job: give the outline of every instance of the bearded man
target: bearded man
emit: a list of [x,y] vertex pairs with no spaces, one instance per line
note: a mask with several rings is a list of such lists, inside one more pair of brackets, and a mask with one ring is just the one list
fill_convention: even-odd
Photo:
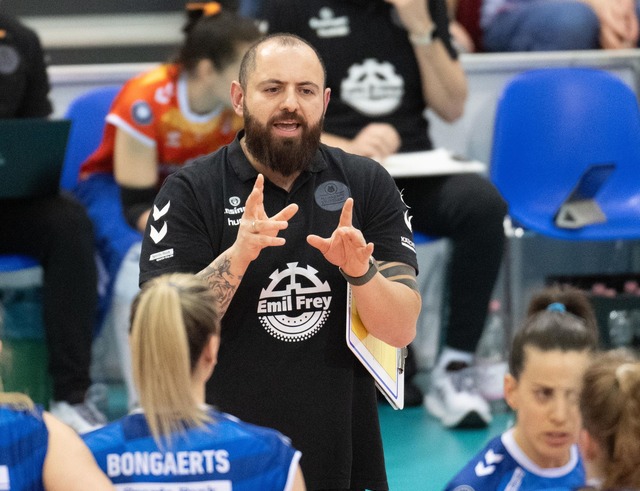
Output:
[[233,143],[170,176],[158,194],[143,239],[140,283],[167,272],[192,272],[204,278],[217,294],[218,310],[224,314],[217,367],[207,387],[207,402],[248,422],[275,428],[292,439],[294,446],[302,451],[301,464],[308,490],[388,490],[377,410],[374,381],[345,344],[348,282],[363,323],[372,334],[394,346],[404,347],[414,338],[421,302],[416,283],[416,259],[405,205],[390,175],[372,160],[319,144],[323,118],[330,96],[321,59],[310,44],[291,34],[274,34],[251,46],[241,63],[239,78],[231,86],[231,97],[236,113],[244,118],[245,127]]

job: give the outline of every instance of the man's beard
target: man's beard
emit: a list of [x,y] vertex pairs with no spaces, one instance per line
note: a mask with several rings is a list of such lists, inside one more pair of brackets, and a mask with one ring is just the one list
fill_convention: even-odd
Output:
[[[248,150],[255,159],[262,164],[285,177],[307,170],[319,146],[323,121],[323,117],[314,126],[309,126],[297,113],[283,112],[269,120],[266,126],[257,121],[244,105],[244,116],[245,142]],[[296,121],[302,129],[301,138],[273,137],[270,131],[275,122],[283,120]]]

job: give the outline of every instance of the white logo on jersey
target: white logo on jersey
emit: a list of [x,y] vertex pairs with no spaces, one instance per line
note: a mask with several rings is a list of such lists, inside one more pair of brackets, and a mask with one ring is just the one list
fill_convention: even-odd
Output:
[[484,457],[487,464],[496,464],[502,462],[503,458],[505,457],[501,454],[497,454],[492,450],[494,449],[489,449],[485,455]]
[[402,202],[406,208],[406,209],[403,216],[404,216],[404,220],[407,227],[412,233],[412,227],[411,222],[413,217],[409,213],[410,207],[405,203],[403,195],[403,191],[399,190],[398,191],[399,195]]
[[171,131],[166,134],[165,144],[167,148],[180,148],[181,146],[181,133],[178,131]]
[[494,464],[500,463],[505,457],[501,454],[496,454],[493,449],[489,449],[484,456],[484,463],[481,461],[477,463],[474,470],[477,476],[482,477],[490,475],[494,472],[496,468]]
[[321,282],[317,275],[318,271],[310,266],[304,268],[295,262],[287,264],[287,268],[282,271],[276,270],[270,276],[271,281],[268,286],[261,291],[257,311],[261,324],[270,334],[280,340],[288,342],[303,341],[316,334],[326,321],[330,313],[330,307],[332,299],[331,289],[327,281]]
[[495,466],[491,465],[485,466],[483,462],[478,462],[475,467],[475,472],[477,476],[482,477],[492,474],[495,470]]
[[244,214],[245,208],[244,206],[238,206],[241,204],[241,200],[238,196],[229,197],[229,202],[232,208],[224,208],[224,215],[233,215],[238,218],[227,218],[227,224],[231,227],[240,225],[241,219],[240,215]]
[[411,221],[413,217],[410,214],[409,216],[409,211],[407,208],[404,213],[404,220],[407,227],[411,232],[412,230],[412,228]]
[[153,241],[157,244],[159,242],[166,236],[167,230],[167,222],[164,222],[163,226],[162,227],[159,231],[152,225],[150,227],[150,236]]
[[349,68],[348,77],[341,81],[341,98],[343,102],[360,112],[368,116],[380,116],[392,113],[400,105],[404,92],[404,79],[396,73],[394,66],[388,62],[382,62],[372,58],[366,60],[361,64],[354,64]]
[[319,18],[313,16],[309,21],[309,27],[314,30],[319,38],[343,37],[350,34],[349,18],[345,16],[339,17],[335,17],[333,10],[327,7],[320,8],[319,15],[318,13]]
[[[150,237],[156,244],[162,240],[166,236],[168,228],[167,226],[167,222],[165,221],[159,231],[152,223],[149,233]],[[159,208],[154,204],[152,214],[153,220],[157,221],[161,218],[167,213],[170,208],[170,201],[168,201],[166,205],[161,209],[157,209]]]
[[158,87],[155,92],[155,96],[154,97],[157,102],[161,104],[167,104],[169,103],[174,91],[174,86],[172,82],[171,82],[166,85],[161,87]]
[[174,249],[170,247],[170,249],[165,250],[157,253],[151,254],[149,260],[154,261],[158,262],[173,257],[174,253]]
[[156,221],[167,213],[170,207],[170,201],[169,200],[165,206],[160,211],[154,203],[153,212],[153,217],[154,221]]

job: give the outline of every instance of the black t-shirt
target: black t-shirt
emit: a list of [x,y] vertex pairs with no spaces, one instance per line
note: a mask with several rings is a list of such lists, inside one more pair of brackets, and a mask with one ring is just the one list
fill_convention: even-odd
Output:
[[[374,256],[377,260],[398,261],[417,267],[411,232],[407,225],[407,210],[391,177],[378,163],[321,144],[310,169],[298,178],[289,193],[266,180],[263,203],[269,217],[295,201],[300,209],[280,235],[287,240],[284,246],[264,249],[250,265],[222,321],[222,337],[218,363],[207,388],[207,402],[246,421],[280,430],[303,454],[301,464],[309,489],[354,488],[387,489],[373,380],[347,348],[345,340],[346,283],[336,267],[327,262],[318,250],[308,245],[305,238],[312,233],[327,238],[337,226],[342,206],[347,197],[354,197],[354,224],[375,247]],[[183,168],[168,178],[159,193],[143,240],[141,262],[141,283],[168,271],[198,272],[234,243],[245,203],[258,175],[235,140],[232,144]]]
[[40,42],[35,32],[20,23],[14,18],[0,14],[0,118],[47,117],[52,111],[52,106],[48,98],[49,86],[44,57]]
[[[290,32],[304,38],[316,48],[322,57],[327,69],[327,85],[332,91],[324,125],[326,132],[353,139],[365,125],[374,122],[388,123],[396,128],[402,139],[401,152],[425,150],[433,148],[428,133],[428,123],[424,116],[426,105],[423,95],[421,78],[414,51],[393,7],[383,0],[268,0],[263,11],[271,32]],[[442,39],[451,57],[455,59],[458,55],[451,44],[445,0],[429,0],[429,9],[436,25],[436,36]]]

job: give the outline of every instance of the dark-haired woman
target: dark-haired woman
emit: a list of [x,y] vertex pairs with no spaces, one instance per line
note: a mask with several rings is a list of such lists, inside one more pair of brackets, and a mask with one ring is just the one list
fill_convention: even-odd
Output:
[[231,107],[229,92],[232,80],[237,78],[240,61],[246,49],[262,35],[254,21],[240,16],[216,2],[187,4],[187,22],[184,28],[185,38],[175,61],[159,66],[128,81],[116,97],[107,116],[103,139],[99,147],[82,165],[77,193],[88,209],[95,226],[98,246],[107,274],[106,303],[108,307],[105,327],[114,330],[124,379],[127,386],[130,407],[134,407],[138,401],[133,385],[127,334],[129,313],[132,298],[138,291],[138,267],[141,237],[157,191],[168,175],[198,156],[210,153],[233,140],[242,123]]

